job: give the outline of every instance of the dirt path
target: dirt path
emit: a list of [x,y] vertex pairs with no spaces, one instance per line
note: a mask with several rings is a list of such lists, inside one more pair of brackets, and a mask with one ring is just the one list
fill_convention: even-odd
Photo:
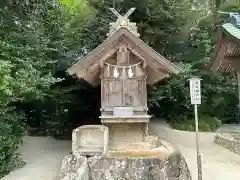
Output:
[[[239,180],[240,174],[240,156],[235,154],[228,150],[214,143],[213,144],[215,133],[200,133],[200,150],[202,154],[203,164],[203,180],[227,180],[225,179],[234,180]],[[170,129],[167,124],[160,121],[152,121],[149,128],[151,132],[158,135],[163,139],[172,143],[172,145],[179,149],[181,151],[187,162],[193,178],[193,180],[197,179],[196,155],[195,134],[194,132],[187,132]]]
[[[71,151],[71,141],[58,141],[51,139],[40,137],[26,137],[23,146],[20,150],[23,158],[27,164],[22,168],[14,171],[1,180],[56,180],[56,177],[59,173],[59,168],[63,157]],[[240,174],[240,156],[233,153],[213,143],[213,140],[215,133],[200,133],[200,141],[201,151],[203,155],[203,180],[239,180]],[[196,164],[195,135],[194,133],[174,130],[170,129],[167,124],[163,123],[160,121],[152,121],[149,128],[151,132],[157,134],[163,139],[172,143],[177,148],[180,150],[186,159],[194,180],[196,180],[197,171]]]

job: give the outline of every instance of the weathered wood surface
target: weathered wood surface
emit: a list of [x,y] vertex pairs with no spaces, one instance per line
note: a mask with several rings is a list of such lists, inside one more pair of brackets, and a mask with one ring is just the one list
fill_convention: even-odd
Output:
[[218,71],[221,72],[234,72],[235,70],[240,71],[240,67],[238,62],[240,58],[240,44],[235,41],[231,38],[227,37],[228,36],[219,35],[218,41],[216,47],[214,51],[214,54],[212,58],[210,66],[211,66],[211,70],[214,72]]
[[113,107],[120,106],[141,107],[146,107],[146,90],[145,86],[146,86],[144,79],[137,79],[139,78],[133,79],[112,79],[108,78],[102,80],[103,84],[102,93],[102,108]]
[[[126,46],[128,50],[144,62],[144,68],[149,67],[148,75],[147,84],[153,84],[170,74],[177,74],[181,71],[178,67],[166,59],[151,48],[138,37],[136,36],[130,31],[126,28],[122,27],[90,53],[83,59],[78,61],[75,65],[68,69],[68,74],[72,75],[76,74],[78,78],[82,78],[92,84],[96,85],[100,85],[100,74],[94,72],[99,72],[99,68],[103,68],[103,63],[112,57],[115,59],[117,54],[119,50],[118,50],[120,46]],[[124,56],[128,54],[127,52],[125,55]]]

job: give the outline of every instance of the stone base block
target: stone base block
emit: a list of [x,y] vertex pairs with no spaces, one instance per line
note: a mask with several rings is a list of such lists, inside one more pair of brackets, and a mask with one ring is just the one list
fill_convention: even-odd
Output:
[[107,127],[100,125],[86,125],[77,128],[73,130],[72,137],[72,151],[74,155],[79,154],[86,156],[97,156],[102,155],[106,153],[108,149],[109,133],[108,127]]
[[125,151],[127,149],[131,151],[132,150],[150,150],[156,148],[156,143],[158,139],[158,137],[156,136],[148,136],[144,137],[143,141],[127,142],[111,142],[109,145],[109,150],[114,151],[112,150],[119,151]]
[[222,146],[235,153],[240,155],[240,134],[238,133],[221,133],[216,135],[214,140],[216,144],[218,144]]
[[158,143],[162,145],[160,147],[149,150],[133,150],[131,151],[127,149],[123,151],[108,151],[108,153],[104,155],[91,157],[88,159],[80,154],[69,155],[64,158],[62,163],[60,175],[60,180],[191,180],[191,176],[185,160],[179,151],[175,151],[169,143],[159,140],[158,139]]
[[175,152],[165,158],[162,158],[153,153],[153,156],[146,156],[150,152],[146,152],[145,157],[143,154],[139,157],[131,157],[131,155],[124,154],[123,156],[104,157],[102,158],[93,157],[88,159],[89,167],[89,174],[90,180],[191,180],[191,176],[188,168],[184,158],[183,157],[180,152]]

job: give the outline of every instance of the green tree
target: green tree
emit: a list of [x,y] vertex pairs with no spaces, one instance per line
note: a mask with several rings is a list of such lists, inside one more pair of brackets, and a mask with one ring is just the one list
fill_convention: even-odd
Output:
[[[171,79],[164,84],[160,83],[154,87],[150,93],[150,104],[154,112],[159,115],[160,109],[163,109],[163,116],[168,119],[173,123],[188,119],[193,117],[192,110],[192,105],[190,107],[188,78],[194,75],[202,77],[202,104],[200,107],[200,113],[203,115],[208,115],[219,118],[226,122],[237,122],[229,116],[234,115],[237,103],[236,80],[231,74],[222,73],[214,74],[211,73],[208,66],[214,46],[218,28],[223,22],[229,19],[218,14],[214,14],[217,10],[217,9],[198,21],[195,27],[191,30],[188,42],[182,43],[188,46],[186,49],[182,48],[181,60],[182,60],[184,72],[178,76]],[[228,11],[238,11],[235,6],[227,7]]]
[[[49,15],[51,9],[55,8],[56,11],[61,12],[57,7],[58,4],[53,1],[38,1],[34,2],[25,0],[27,1],[5,1],[1,2],[0,11],[1,16],[0,19],[0,80],[0,128],[0,177],[7,173],[17,166],[19,161],[18,157],[15,152],[19,146],[26,129],[25,128],[25,116],[17,109],[16,104],[44,98],[49,91],[51,85],[61,80],[53,77],[53,69],[58,52],[56,48],[57,44],[54,45],[53,39],[57,37],[57,33],[51,40],[49,36],[51,28],[47,29],[47,18]],[[59,27],[56,24],[55,30]],[[52,22],[54,19],[52,16]],[[62,12],[62,17],[64,16]]]

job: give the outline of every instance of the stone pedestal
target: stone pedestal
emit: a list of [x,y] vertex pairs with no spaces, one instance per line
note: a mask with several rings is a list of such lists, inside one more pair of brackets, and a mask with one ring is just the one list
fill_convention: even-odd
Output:
[[[184,158],[179,151],[175,151],[172,146],[154,136],[145,136],[144,130],[142,128],[141,123],[132,123],[128,124],[118,124],[116,131],[112,132],[114,128],[109,125],[111,137],[109,149],[109,134],[108,127],[96,125],[86,126],[79,127],[73,131],[73,141],[72,148],[73,154],[66,156],[63,160],[59,180],[191,180],[191,176]],[[119,127],[125,125],[127,126],[122,129]],[[84,156],[93,156],[88,159]],[[114,127],[117,124],[113,124]]]
[[89,158],[88,160],[84,157],[77,155],[70,155],[65,157],[61,169],[61,173],[60,180],[191,180],[191,176],[186,162],[185,160],[179,151],[175,151],[172,147],[165,143],[164,146],[162,142],[162,145],[157,148],[152,150],[132,151],[121,151],[116,152],[110,151],[104,156],[97,156]]
[[100,117],[103,124],[103,125],[109,128],[109,146],[110,150],[119,150],[126,149],[126,148],[130,150],[135,149],[150,149],[154,148],[153,143],[149,141],[149,138],[147,141],[148,131],[148,125],[150,116],[148,115],[144,115],[122,116],[118,116],[104,115]]

